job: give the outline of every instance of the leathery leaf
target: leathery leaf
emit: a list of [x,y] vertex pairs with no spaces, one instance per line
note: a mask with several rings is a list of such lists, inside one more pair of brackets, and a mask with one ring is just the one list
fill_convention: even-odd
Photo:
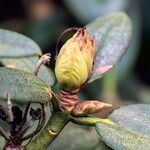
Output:
[[131,105],[122,107],[113,111],[111,115],[109,117],[108,122],[102,122],[104,121],[98,122],[96,124],[96,130],[97,132],[104,141],[112,148],[120,150],[120,149],[125,150],[131,149],[133,150],[140,149],[149,150],[150,148],[150,105],[142,104],[137,104],[135,105]]
[[47,103],[51,98],[51,91],[49,87],[41,80],[37,77],[31,73],[15,69],[6,68],[4,67],[0,67],[0,98],[1,102],[7,100],[7,96],[8,94],[11,99],[13,104],[14,103],[23,104],[28,102]]
[[94,36],[96,40],[96,51],[94,64],[93,69],[89,83],[101,77],[107,72],[113,68],[122,57],[127,49],[130,43],[132,35],[132,27],[131,22],[127,15],[125,13],[119,12],[121,13],[116,13],[106,16],[97,18],[96,20],[87,25],[87,28],[91,36]]
[[18,33],[12,31],[1,29],[0,30],[0,57],[4,58],[5,57],[14,57],[37,55],[41,55],[41,52],[39,47],[34,41],[27,37]]

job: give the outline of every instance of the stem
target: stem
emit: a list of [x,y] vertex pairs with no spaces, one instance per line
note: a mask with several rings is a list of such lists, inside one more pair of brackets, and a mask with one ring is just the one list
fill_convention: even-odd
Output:
[[7,110],[8,114],[9,122],[12,122],[14,117],[12,111],[12,103],[11,98],[9,94],[7,94]]
[[32,150],[34,149],[39,150],[46,149],[51,142],[56,138],[65,126],[69,121],[69,114],[68,114],[64,112],[55,112],[51,117],[49,123],[48,123],[49,125],[42,131],[41,132],[37,137],[34,138],[32,142],[28,145],[26,147],[27,150]]
[[[53,96],[52,99],[51,99],[53,111],[55,112],[62,111],[62,110],[60,106],[60,102],[59,101],[58,96],[53,93],[52,92]],[[50,103],[49,102],[49,104],[50,104]],[[50,107],[51,109],[51,106]]]
[[92,126],[96,126],[94,125],[98,122],[104,122],[111,123],[112,125],[113,122],[107,118],[108,119],[104,119],[95,117],[70,117],[70,121],[76,124],[81,125]]

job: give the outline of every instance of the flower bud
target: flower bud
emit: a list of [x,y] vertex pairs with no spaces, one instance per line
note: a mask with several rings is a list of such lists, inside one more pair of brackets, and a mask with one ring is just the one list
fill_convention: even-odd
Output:
[[65,88],[65,89],[72,90],[79,88],[81,85],[85,83],[88,78],[90,74],[92,69],[94,56],[95,50],[95,39],[92,39],[85,28],[81,28],[74,34],[72,38],[69,39],[62,47],[58,55],[56,62],[55,71],[56,77],[61,86]]

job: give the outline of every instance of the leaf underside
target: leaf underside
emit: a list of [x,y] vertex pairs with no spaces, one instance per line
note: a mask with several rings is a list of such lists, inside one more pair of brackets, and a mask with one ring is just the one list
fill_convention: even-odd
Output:
[[148,104],[138,104],[134,105],[130,105],[122,107],[113,111],[113,112],[109,117],[112,121],[122,126],[123,127],[131,129],[142,133],[150,136],[150,105]]
[[98,18],[97,19],[86,26],[91,36],[95,37],[96,41],[96,51],[94,64],[92,73],[89,82],[91,82],[101,77],[107,72],[113,68],[122,57],[127,49],[130,43],[132,34],[132,29],[131,22],[127,15],[126,14],[121,12],[122,13],[116,13],[106,16]]

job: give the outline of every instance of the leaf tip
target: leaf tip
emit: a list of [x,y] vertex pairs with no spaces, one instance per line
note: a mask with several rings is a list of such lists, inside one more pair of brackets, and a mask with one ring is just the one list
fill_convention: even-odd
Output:
[[114,67],[112,66],[114,65],[106,65],[108,66],[103,66],[95,69],[92,71],[97,72],[99,72],[97,73],[103,74],[107,72]]

